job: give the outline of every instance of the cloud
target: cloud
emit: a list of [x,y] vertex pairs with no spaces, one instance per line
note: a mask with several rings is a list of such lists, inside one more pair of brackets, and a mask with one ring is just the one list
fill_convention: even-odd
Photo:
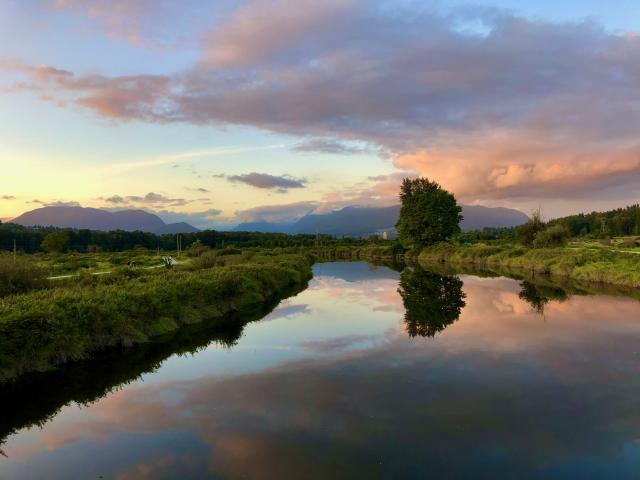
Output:
[[194,187],[196,188],[190,187],[185,187],[186,190],[195,192],[206,193],[210,193],[210,190],[207,189],[202,187]]
[[[610,33],[592,21],[565,23],[525,19],[502,9],[462,7],[445,14],[430,9],[348,0],[280,2],[261,0],[246,3],[223,15],[202,39],[202,57],[189,68],[170,75],[143,74],[111,77],[100,73],[80,74],[53,66],[37,66],[4,62],[4,66],[24,77],[11,87],[18,90],[29,90],[58,103],[78,106],[114,120],[221,125],[246,125],[306,139],[297,144],[297,150],[348,153],[342,148],[354,141],[390,156],[399,168],[412,169],[438,181],[464,199],[510,199],[547,192],[544,198],[563,195],[567,187],[578,197],[594,199],[609,196],[614,184],[632,200],[640,184],[634,173],[639,164],[640,142],[637,136],[640,71],[640,36]],[[473,23],[476,29],[460,28]]]
[[5,200],[12,200],[16,199],[16,197],[12,195],[2,195],[1,197],[0,195],[0,199]]
[[[63,201],[57,200],[59,201],[45,202],[40,202],[38,203],[42,203],[44,207],[81,207],[80,203],[76,201]],[[35,199],[34,202],[36,202]]]
[[44,5],[50,9],[57,11],[70,13],[88,19],[96,27],[112,38],[122,38],[132,44],[156,48],[167,47],[186,42],[189,38],[179,32],[204,29],[204,20],[210,20],[212,16],[209,12],[214,9],[200,8],[198,2],[194,0],[186,0],[176,3],[164,0],[44,0]]
[[333,139],[319,138],[314,138],[301,141],[293,146],[292,150],[299,152],[312,153],[319,153],[345,155],[369,153],[374,153],[371,148],[360,147],[347,144]]
[[266,189],[272,189],[276,188],[280,190],[285,190],[295,188],[305,188],[306,180],[293,177],[287,175],[281,176],[276,176],[264,173],[253,172],[248,174],[228,176],[227,179],[231,182],[237,183],[238,182],[246,184],[257,188]]
[[155,205],[184,206],[190,202],[181,198],[171,198],[154,192],[150,192],[143,196],[132,195],[123,197],[119,195],[115,195],[102,199],[108,203],[118,205],[143,204]]

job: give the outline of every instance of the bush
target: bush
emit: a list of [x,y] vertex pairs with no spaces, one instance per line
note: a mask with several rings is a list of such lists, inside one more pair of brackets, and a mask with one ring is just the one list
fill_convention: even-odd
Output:
[[46,279],[47,271],[31,261],[21,256],[15,257],[12,255],[0,254],[0,296],[22,293],[39,288],[43,288],[46,284]]
[[219,258],[218,252],[214,251],[205,251],[193,260],[194,266],[198,269],[204,269],[211,268],[215,266],[223,265],[224,261]]
[[533,241],[533,248],[547,248],[565,246],[567,243],[569,236],[569,232],[566,227],[559,225],[555,225],[537,233]]
[[238,255],[242,253],[243,252],[239,249],[232,246],[226,246],[226,247],[219,251],[219,255]]
[[536,210],[532,215],[530,219],[524,224],[517,227],[517,240],[523,245],[529,247],[534,246],[534,241],[538,233],[539,233],[545,229],[545,225],[540,210]]
[[194,242],[187,248],[185,253],[190,257],[199,257],[210,250],[208,246],[204,245],[199,239]]

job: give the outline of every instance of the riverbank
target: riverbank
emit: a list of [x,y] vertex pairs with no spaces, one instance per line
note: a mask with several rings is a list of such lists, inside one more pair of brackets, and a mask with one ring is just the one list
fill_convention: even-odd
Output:
[[307,250],[312,257],[320,261],[333,260],[382,260],[401,259],[403,256],[403,249],[397,244],[391,242],[384,244],[367,245],[357,246],[334,246],[311,248]]
[[277,255],[251,255],[242,263],[198,269],[140,271],[119,275],[111,275],[104,279],[81,280],[60,287],[48,288],[0,298],[0,381],[15,378],[27,372],[50,370],[68,361],[89,358],[96,352],[111,347],[126,347],[142,343],[177,330],[183,326],[206,321],[211,324],[222,323],[232,314],[237,314],[238,321],[294,290],[302,288],[310,278],[312,261],[307,255],[282,253]]
[[484,244],[460,245],[449,243],[441,243],[422,250],[418,258],[419,262],[426,266],[437,264],[448,264],[454,266],[472,266],[482,268],[508,270],[533,275],[547,275],[584,282],[605,284],[631,288],[640,288],[640,255],[636,253],[595,247],[591,248],[576,246],[532,249],[511,245],[488,245]]

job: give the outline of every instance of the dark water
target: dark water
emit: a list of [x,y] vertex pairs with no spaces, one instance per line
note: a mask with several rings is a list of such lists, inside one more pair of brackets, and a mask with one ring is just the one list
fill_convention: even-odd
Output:
[[309,289],[282,303],[262,321],[227,331],[188,330],[170,341],[103,357],[90,364],[73,365],[61,373],[36,376],[0,390],[4,458],[0,456],[0,479],[149,478],[471,478],[560,478],[611,479],[640,478],[640,302],[623,298],[569,295],[562,289],[500,278],[442,276],[417,270],[395,271],[362,263],[317,264]]

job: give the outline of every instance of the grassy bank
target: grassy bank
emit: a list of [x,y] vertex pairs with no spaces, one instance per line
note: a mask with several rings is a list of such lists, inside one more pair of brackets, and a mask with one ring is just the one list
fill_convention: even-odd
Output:
[[112,346],[127,346],[147,342],[154,337],[174,331],[184,325],[202,322],[223,322],[228,315],[235,312],[248,315],[294,288],[303,286],[311,276],[311,259],[305,255],[284,253],[272,255],[253,253],[231,257],[210,266],[194,261],[180,269],[168,269],[123,271],[102,277],[81,277],[57,286],[0,298],[0,380],[14,378],[25,372],[47,370],[70,360],[88,358],[95,352]]
[[497,245],[478,244],[470,245],[458,245],[450,243],[444,243],[423,249],[419,256],[419,261],[426,265],[440,263],[455,265],[470,265],[482,268],[507,269],[533,275],[549,275],[587,282],[607,284],[635,288],[640,287],[640,254],[628,251],[577,244],[555,248],[526,248],[509,244]]
[[315,258],[321,260],[328,260],[341,259],[354,260],[363,259],[361,260],[391,259],[402,254],[403,250],[399,245],[391,242],[386,242],[382,244],[343,246],[331,246],[316,248],[311,248],[307,251]]

